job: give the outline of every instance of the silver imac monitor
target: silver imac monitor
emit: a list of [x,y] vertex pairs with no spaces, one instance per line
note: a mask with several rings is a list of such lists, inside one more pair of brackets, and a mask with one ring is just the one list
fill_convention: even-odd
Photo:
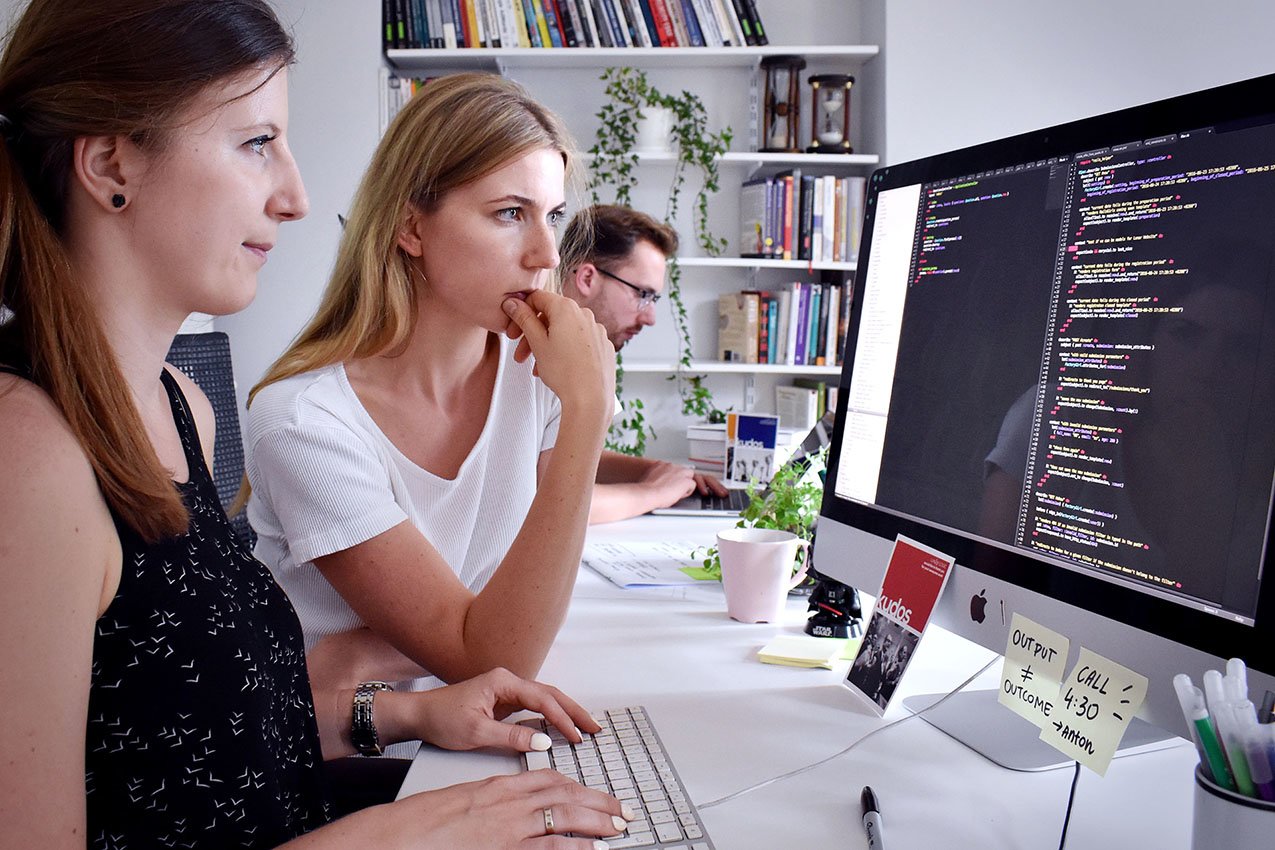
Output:
[[[1150,678],[1142,719],[1174,734],[1188,734],[1170,680],[1181,671],[1195,679],[1234,656],[1247,661],[1254,702],[1275,684],[1275,558],[1272,554],[1272,485],[1275,480],[1275,74],[880,169],[870,179],[846,354],[814,555],[817,571],[875,595],[894,539],[900,533],[955,556],[957,564],[936,615],[939,625],[1002,653],[1014,611],[1071,638],[1071,664],[1082,645]],[[956,702],[952,722],[976,736],[1019,723],[1033,740],[1039,730],[1000,707],[986,690]]]

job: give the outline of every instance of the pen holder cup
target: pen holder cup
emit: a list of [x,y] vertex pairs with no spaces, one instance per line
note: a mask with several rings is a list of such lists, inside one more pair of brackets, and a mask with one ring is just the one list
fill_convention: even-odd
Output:
[[744,623],[777,622],[782,614],[788,591],[802,580],[806,573],[805,567],[794,576],[793,567],[798,549],[806,547],[808,542],[788,531],[754,528],[731,528],[718,533],[717,538],[728,616]]
[[1205,777],[1197,765],[1195,773],[1194,808],[1191,850],[1216,850],[1221,847],[1230,850],[1270,850],[1275,832],[1275,802],[1247,796],[1223,789]]

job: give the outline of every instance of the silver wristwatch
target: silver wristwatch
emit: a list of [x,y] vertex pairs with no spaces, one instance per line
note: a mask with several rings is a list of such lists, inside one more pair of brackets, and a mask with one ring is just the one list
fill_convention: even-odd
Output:
[[373,702],[375,694],[379,691],[393,691],[392,685],[379,681],[359,683],[355,690],[353,700],[353,712],[351,726],[351,743],[364,756],[381,756],[383,751],[374,721]]

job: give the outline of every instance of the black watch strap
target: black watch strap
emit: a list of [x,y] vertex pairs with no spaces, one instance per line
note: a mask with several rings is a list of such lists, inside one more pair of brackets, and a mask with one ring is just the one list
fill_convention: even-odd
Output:
[[374,720],[373,703],[375,695],[378,691],[393,691],[392,686],[384,682],[373,681],[361,683],[356,687],[353,700],[353,712],[351,726],[351,743],[363,756],[381,756],[383,752]]

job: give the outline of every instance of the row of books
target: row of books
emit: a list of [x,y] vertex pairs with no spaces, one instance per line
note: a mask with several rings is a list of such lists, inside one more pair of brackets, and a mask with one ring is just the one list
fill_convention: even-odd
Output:
[[719,296],[718,360],[729,362],[806,366],[815,365],[839,365],[850,314],[851,286],[822,283],[795,282],[775,291],[750,290]]
[[793,429],[802,434],[809,431],[828,409],[836,409],[838,388],[835,382],[830,385],[826,381],[815,378],[795,378],[790,385],[776,385],[775,390],[775,413],[779,418],[781,427]]
[[860,176],[837,177],[802,174],[801,169],[791,169],[774,175],[754,178],[742,183],[739,208],[741,220],[740,253],[742,257],[808,260],[812,262],[852,262],[858,255],[867,178]]
[[384,49],[438,48],[561,47],[686,47],[762,45],[769,43],[754,0],[382,0],[383,40]]

